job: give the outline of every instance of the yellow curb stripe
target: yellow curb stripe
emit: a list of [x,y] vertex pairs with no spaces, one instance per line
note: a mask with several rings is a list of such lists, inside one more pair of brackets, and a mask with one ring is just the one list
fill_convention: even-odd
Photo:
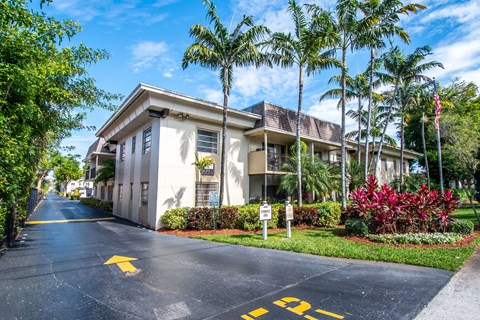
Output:
[[269,312],[269,311],[263,308],[259,308],[253,311],[249,312],[250,315],[256,318],[257,318]]
[[112,217],[107,217],[109,218],[99,218],[85,219],[81,219],[61,220],[54,220],[34,221],[27,221],[26,224],[29,225],[48,224],[61,223],[80,222],[89,222],[100,221],[113,220],[116,218]]
[[318,309],[314,311],[316,311],[316,312],[332,317],[339,319],[344,319],[344,316],[343,316],[333,313],[323,310],[319,309]]

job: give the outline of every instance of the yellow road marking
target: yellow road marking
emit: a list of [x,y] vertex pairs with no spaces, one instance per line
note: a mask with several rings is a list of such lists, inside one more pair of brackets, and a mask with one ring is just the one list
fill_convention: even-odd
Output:
[[130,263],[130,261],[134,261],[138,259],[129,257],[114,255],[109,260],[104,263],[104,265],[117,264],[117,265],[122,271],[123,272],[129,272],[134,273],[138,270]]
[[249,317],[249,316],[244,314],[244,315],[241,316],[242,319],[247,320],[254,320],[254,318]]
[[53,220],[27,221],[26,224],[28,225],[47,224],[61,223],[80,222],[91,222],[98,221],[113,220],[116,218],[112,217],[108,217],[106,218],[100,218],[84,219],[80,219],[60,220]]
[[249,314],[256,318],[261,316],[269,312],[269,311],[263,308],[259,308],[253,311],[249,312]]
[[304,317],[309,320],[319,320],[317,318],[307,315],[304,316]]
[[323,310],[319,309],[314,310],[319,313],[327,315],[331,317],[333,317],[339,319],[344,319],[344,316],[343,316],[333,313]]

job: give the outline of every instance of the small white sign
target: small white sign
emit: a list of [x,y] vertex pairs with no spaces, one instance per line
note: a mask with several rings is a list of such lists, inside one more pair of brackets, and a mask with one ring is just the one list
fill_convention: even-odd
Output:
[[272,213],[271,210],[271,206],[267,204],[263,204],[265,205],[260,206],[260,217],[259,215],[260,221],[268,220],[271,220]]
[[287,221],[292,220],[294,219],[293,208],[294,207],[290,204],[289,204],[287,205],[286,205],[285,209],[286,215],[286,219]]

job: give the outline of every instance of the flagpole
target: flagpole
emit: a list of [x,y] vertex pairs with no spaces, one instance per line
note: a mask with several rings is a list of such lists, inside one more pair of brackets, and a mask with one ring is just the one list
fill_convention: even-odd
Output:
[[[436,111],[436,120],[437,142],[438,156],[439,168],[440,188],[441,193],[442,195],[444,190],[443,181],[443,176],[442,161],[441,146],[440,135],[439,114],[439,110],[438,113],[438,115]],[[438,95],[438,93],[436,87],[435,78],[433,78],[434,91],[434,95]],[[437,111],[438,110],[438,106],[436,102],[436,109]]]

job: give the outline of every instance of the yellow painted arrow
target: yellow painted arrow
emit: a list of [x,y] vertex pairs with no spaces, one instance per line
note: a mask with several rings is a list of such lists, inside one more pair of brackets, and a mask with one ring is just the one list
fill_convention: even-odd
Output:
[[108,261],[104,263],[104,265],[117,264],[120,269],[124,272],[128,272],[133,273],[137,271],[137,270],[130,262],[130,261],[134,261],[138,259],[129,257],[114,255]]

